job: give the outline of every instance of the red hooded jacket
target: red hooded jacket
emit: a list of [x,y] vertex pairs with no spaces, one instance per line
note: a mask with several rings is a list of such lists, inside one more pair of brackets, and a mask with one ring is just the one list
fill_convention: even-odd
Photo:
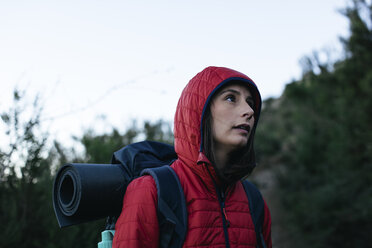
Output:
[[[233,80],[244,82],[252,89],[255,100],[255,118],[257,123],[260,111],[261,99],[259,93],[251,79],[243,74],[227,68],[217,67],[208,67],[194,77],[185,88],[179,100],[174,120],[175,149],[179,158],[171,166],[177,174],[184,190],[188,214],[188,230],[183,247],[226,247],[226,236],[223,226],[223,217],[215,186],[212,180],[218,180],[214,169],[202,152],[201,145],[202,141],[201,128],[204,107],[216,89]],[[131,247],[158,247],[159,237],[159,232],[157,216],[157,191],[155,183],[151,176],[143,176],[132,181],[128,186],[123,203],[123,210],[116,224],[116,230],[112,247],[126,248]],[[257,246],[254,225],[251,218],[248,201],[242,184],[238,182],[228,188],[225,198],[225,209],[224,214],[229,223],[227,234],[230,247],[249,247],[253,248]],[[271,236],[271,219],[269,211],[265,203],[265,212],[263,228],[263,237],[268,248],[272,247]]]

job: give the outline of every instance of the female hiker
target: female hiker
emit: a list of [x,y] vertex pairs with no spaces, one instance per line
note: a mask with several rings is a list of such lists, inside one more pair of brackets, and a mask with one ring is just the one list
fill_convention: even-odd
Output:
[[[251,173],[255,166],[255,156],[253,146],[254,135],[259,117],[261,106],[261,98],[258,90],[252,80],[242,73],[224,67],[208,67],[196,75],[187,85],[183,91],[179,100],[174,120],[174,126],[175,148],[178,158],[171,166],[177,174],[185,196],[187,212],[187,233],[182,247],[271,247],[271,220],[269,211],[265,202],[263,214],[262,233],[257,237],[250,210],[248,199],[241,180]],[[150,176],[142,176],[132,181],[129,185],[124,197],[122,213],[117,221],[113,247],[159,247],[159,230],[157,214],[157,191],[154,179]]]

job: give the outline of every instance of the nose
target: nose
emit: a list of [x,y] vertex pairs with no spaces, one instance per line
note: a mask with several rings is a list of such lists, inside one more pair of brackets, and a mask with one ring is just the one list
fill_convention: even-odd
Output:
[[246,103],[242,105],[242,109],[241,112],[242,110],[241,114],[242,112],[242,117],[248,117],[248,119],[251,119],[254,114],[254,110],[253,109],[249,104]]

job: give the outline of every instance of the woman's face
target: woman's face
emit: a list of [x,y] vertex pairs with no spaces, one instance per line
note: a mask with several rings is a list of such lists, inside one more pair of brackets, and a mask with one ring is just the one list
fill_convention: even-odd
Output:
[[246,146],[254,124],[254,112],[253,107],[254,101],[248,87],[238,84],[233,84],[223,87],[213,98],[211,104],[212,125],[213,139],[216,150],[229,152]]

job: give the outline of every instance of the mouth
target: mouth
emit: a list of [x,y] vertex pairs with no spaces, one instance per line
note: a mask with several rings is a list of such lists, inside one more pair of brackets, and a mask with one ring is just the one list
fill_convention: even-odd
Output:
[[250,132],[251,127],[249,126],[251,125],[245,124],[239,124],[241,125],[234,126],[233,129],[237,129],[244,130],[248,132]]

